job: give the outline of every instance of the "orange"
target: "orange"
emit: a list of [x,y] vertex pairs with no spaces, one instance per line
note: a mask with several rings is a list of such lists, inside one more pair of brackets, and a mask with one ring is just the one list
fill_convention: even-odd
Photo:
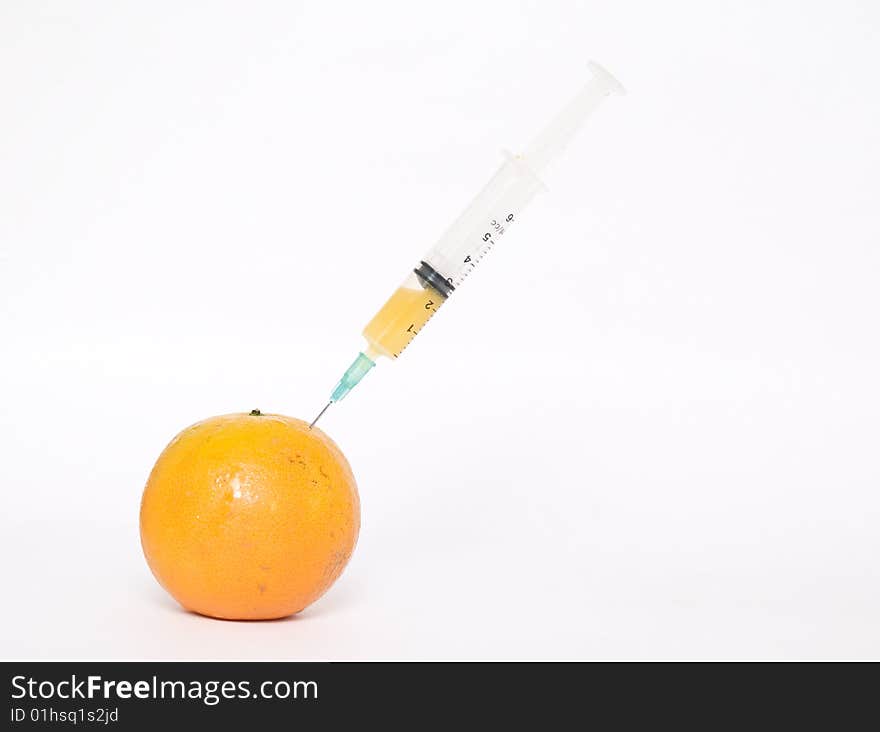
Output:
[[319,428],[310,429],[302,420],[255,411],[248,414],[234,414],[210,418],[181,431],[163,451],[150,474],[142,498],[140,514],[141,542],[146,559],[156,579],[184,608],[208,616],[227,619],[273,619],[295,614],[319,598],[342,573],[356,544],[360,523],[359,499],[353,474],[342,452]]

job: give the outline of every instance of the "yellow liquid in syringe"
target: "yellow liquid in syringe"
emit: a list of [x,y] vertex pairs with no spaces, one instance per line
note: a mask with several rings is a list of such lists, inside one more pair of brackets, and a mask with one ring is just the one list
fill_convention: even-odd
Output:
[[364,329],[363,336],[376,351],[388,357],[396,358],[404,349],[444,302],[444,297],[432,288],[416,285],[412,287],[405,286],[399,287]]

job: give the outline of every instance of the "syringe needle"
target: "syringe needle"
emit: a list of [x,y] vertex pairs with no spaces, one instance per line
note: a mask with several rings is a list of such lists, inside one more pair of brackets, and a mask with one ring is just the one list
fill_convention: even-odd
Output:
[[331,399],[325,406],[318,414],[309,426],[309,429],[313,429],[312,428],[326,411],[333,402]]

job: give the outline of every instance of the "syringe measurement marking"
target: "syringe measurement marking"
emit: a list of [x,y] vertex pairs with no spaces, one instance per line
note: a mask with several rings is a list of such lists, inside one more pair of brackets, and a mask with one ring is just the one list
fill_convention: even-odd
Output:
[[[415,329],[415,324],[411,323],[405,332],[412,334],[408,340],[398,352],[394,354],[395,358],[399,357],[405,348],[411,343],[414,338],[420,331]],[[425,322],[426,325],[437,311],[437,308],[433,307],[435,303],[430,298],[424,305],[425,310],[430,310],[431,314]]]
[[[490,221],[490,231],[483,234],[482,240],[485,244],[479,249],[476,255],[467,255],[463,261],[463,264],[469,264],[470,267],[462,271],[456,280],[449,278],[450,283],[456,287],[460,285],[481,260],[490,252],[496,242],[496,237],[500,239],[506,231],[505,225],[497,221],[497,218]],[[504,223],[509,224],[513,222],[514,218],[514,214],[510,213],[504,218]],[[493,228],[496,236],[493,236]]]
[[[434,307],[433,309],[434,301],[429,299],[425,304],[424,308],[433,312],[437,312]],[[411,323],[408,328],[406,332],[410,332],[414,335],[420,332],[414,328],[415,323]]]

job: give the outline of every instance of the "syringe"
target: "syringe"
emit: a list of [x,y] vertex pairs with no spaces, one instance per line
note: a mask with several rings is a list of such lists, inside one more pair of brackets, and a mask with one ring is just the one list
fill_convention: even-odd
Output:
[[581,125],[608,95],[626,93],[618,81],[600,65],[590,62],[592,77],[583,89],[521,155],[505,154],[505,160],[486,186],[425,256],[362,331],[367,344],[333,389],[329,401],[309,426],[314,426],[330,405],[343,399],[375,365],[379,356],[396,359],[441,306],[505,234],[537,192],[545,188],[539,177],[549,161],[562,152]]

